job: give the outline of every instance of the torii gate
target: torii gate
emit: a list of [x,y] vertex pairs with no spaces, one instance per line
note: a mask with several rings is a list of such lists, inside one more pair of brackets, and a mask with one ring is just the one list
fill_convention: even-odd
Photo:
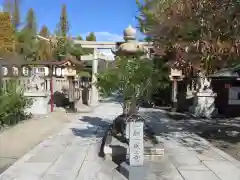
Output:
[[[77,40],[73,40],[73,43],[81,45],[82,48],[85,48],[94,49],[93,53],[94,54],[81,56],[81,60],[83,61],[92,60],[92,83],[90,105],[94,106],[98,104],[98,100],[99,96],[98,91],[95,85],[95,84],[97,81],[96,75],[98,72],[98,61],[99,59],[108,60],[108,57],[98,53],[97,50],[100,49],[104,49],[115,50],[120,42],[101,42],[91,41]],[[138,42],[138,43],[143,45],[146,49],[148,49],[149,54],[152,47],[152,43],[144,42]]]
[[[119,45],[120,44],[125,42],[101,42],[91,41],[77,40],[73,40],[73,43],[81,45],[82,48],[93,49],[94,49],[93,54],[81,56],[81,60],[84,61],[92,60],[92,83],[90,105],[94,106],[98,104],[98,100],[99,96],[98,91],[95,85],[97,81],[96,75],[98,72],[98,60],[102,59],[103,60],[108,60],[108,57],[102,54],[97,52],[98,49],[107,49],[115,51],[115,50]],[[145,49],[149,50],[148,51],[147,55],[150,57],[150,49],[152,49],[152,43],[146,42],[138,42],[139,45],[143,45]],[[50,43],[55,40],[53,40],[37,35],[38,38],[48,41]],[[128,28],[132,28],[130,25],[126,30],[125,28],[125,32],[128,31]]]

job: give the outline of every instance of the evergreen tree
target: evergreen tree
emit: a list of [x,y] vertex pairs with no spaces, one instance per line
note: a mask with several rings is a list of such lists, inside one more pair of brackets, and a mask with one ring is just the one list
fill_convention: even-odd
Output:
[[[44,40],[39,40],[38,42],[37,59],[38,60],[48,60],[52,58],[51,49],[52,48],[50,43],[48,41]],[[40,36],[44,37],[49,38],[50,34],[49,30],[48,30],[47,26],[43,26],[40,31],[39,34]]]
[[[96,37],[94,33],[93,32],[89,33],[86,37],[86,41],[96,41]],[[92,49],[84,49],[84,53],[87,54],[92,54],[94,50]]]
[[32,35],[36,35],[37,31],[37,26],[35,13],[33,9],[31,9],[33,8],[29,9],[27,16],[25,28],[23,28],[29,32],[27,33],[30,33]]
[[67,5],[63,4],[62,7],[60,19],[58,26],[58,34],[63,37],[66,38],[67,38],[67,37],[69,30],[69,25],[66,6]]
[[96,37],[94,33],[92,32],[90,33],[88,33],[90,34],[86,36],[86,41],[96,41]]
[[82,36],[80,35],[75,38],[78,40],[83,40]]
[[61,60],[69,53],[70,47],[70,43],[67,37],[68,35],[69,28],[69,24],[68,20],[67,13],[66,5],[64,4],[63,3],[60,18],[60,20],[57,26],[57,33],[56,31],[57,37],[57,44],[55,50],[54,55],[56,59]]
[[37,30],[37,26],[35,14],[33,9],[31,7],[28,12],[27,14],[26,21],[24,28],[19,32],[18,39],[19,43],[18,48],[17,47],[19,53],[24,55],[27,59],[36,60],[37,44],[36,38]]
[[13,8],[13,1],[11,0],[3,0],[3,11],[6,12],[10,12],[8,13],[12,14]]
[[13,25],[15,30],[17,30],[17,29],[20,24],[20,13],[19,4],[19,0],[14,0],[13,9],[12,15],[12,19]]

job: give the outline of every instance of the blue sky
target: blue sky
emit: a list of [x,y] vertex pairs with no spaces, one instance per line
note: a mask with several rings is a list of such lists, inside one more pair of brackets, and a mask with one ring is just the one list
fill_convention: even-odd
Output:
[[[33,8],[35,11],[39,28],[43,25],[47,25],[48,28],[52,31],[54,31],[59,20],[62,3],[67,5],[68,16],[70,23],[70,34],[73,36],[80,35],[84,36],[90,32],[95,32],[98,41],[110,41],[121,40],[122,36],[122,32],[130,23],[133,27],[137,25],[137,21],[134,19],[137,14],[137,8],[135,0],[21,0],[21,12],[23,21],[29,8]],[[1,3],[4,0],[0,0]]]

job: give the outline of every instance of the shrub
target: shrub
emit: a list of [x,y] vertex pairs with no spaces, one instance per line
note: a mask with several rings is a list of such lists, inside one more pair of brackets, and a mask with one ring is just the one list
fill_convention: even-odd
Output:
[[32,105],[32,100],[25,97],[24,98],[23,90],[18,87],[16,81],[12,80],[10,80],[7,84],[7,88],[6,90],[2,89],[0,91],[0,124],[3,125],[13,125],[19,122],[20,121],[24,120],[30,116],[30,114],[27,114],[24,112],[25,108],[30,107],[28,106]]

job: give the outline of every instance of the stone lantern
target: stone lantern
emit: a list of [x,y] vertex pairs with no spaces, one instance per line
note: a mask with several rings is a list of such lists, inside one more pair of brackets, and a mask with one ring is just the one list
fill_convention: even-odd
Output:
[[[135,120],[127,120],[126,124],[126,128],[125,131],[126,137],[129,141],[129,164],[131,168],[143,167],[144,155],[143,134],[143,130],[144,122],[141,120],[137,120],[133,119]],[[126,56],[130,58],[133,58],[137,56],[140,57],[146,53],[147,53],[146,49],[136,40],[136,30],[130,26],[129,27],[125,29],[123,33],[125,42],[124,42],[114,51],[113,52],[116,56],[121,57]],[[132,177],[133,175],[137,173],[132,173]]]
[[116,50],[112,52],[117,56],[121,57],[122,56],[134,56],[132,57],[139,55],[143,55],[148,52],[147,51],[142,44],[139,43],[136,39],[136,29],[135,29],[130,26],[129,27],[125,29],[123,33],[125,42],[120,45]]

